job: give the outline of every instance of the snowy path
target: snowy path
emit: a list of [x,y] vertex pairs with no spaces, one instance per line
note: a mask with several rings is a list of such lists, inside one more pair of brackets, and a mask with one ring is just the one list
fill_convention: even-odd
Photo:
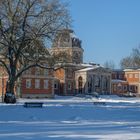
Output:
[[93,139],[102,140],[140,140],[140,99],[134,98],[117,98],[103,97],[100,101],[106,102],[106,105],[94,105],[93,103],[93,99],[88,98],[70,97],[65,97],[61,98],[57,97],[56,99],[48,100],[37,100],[45,102],[43,108],[23,108],[23,102],[31,100],[26,100],[20,99],[16,105],[8,105],[0,103],[0,140],[12,140],[10,139],[17,140],[95,140]]

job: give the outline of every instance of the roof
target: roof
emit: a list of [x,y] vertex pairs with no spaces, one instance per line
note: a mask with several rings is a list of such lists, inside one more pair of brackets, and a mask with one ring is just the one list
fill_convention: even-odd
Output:
[[124,71],[140,71],[140,68],[126,68],[128,69],[124,69]]
[[117,79],[112,79],[112,83],[126,83],[128,81]]
[[91,70],[96,69],[102,66],[94,65],[96,66],[89,67],[82,69],[78,70],[78,72],[85,72]]

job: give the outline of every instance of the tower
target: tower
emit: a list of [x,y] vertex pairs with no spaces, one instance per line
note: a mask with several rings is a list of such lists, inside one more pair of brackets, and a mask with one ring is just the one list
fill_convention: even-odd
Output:
[[60,31],[59,30],[58,34],[57,34],[51,49],[50,50],[51,54],[56,58],[57,62],[62,62],[78,64],[83,63],[83,53],[84,51],[82,47],[81,46],[81,40],[75,36],[74,31],[69,29],[64,29]]

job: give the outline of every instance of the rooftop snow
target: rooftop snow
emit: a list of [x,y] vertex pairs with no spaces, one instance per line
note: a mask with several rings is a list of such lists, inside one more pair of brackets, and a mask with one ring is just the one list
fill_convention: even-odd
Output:
[[80,72],[92,70],[100,67],[101,66],[96,65],[91,67],[90,67],[79,70],[78,71]]

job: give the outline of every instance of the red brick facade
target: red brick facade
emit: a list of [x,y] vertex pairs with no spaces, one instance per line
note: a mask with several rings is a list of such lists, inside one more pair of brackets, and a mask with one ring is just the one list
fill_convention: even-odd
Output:
[[54,95],[54,87],[53,89],[54,81],[53,70],[50,70],[38,68],[33,68],[29,70],[24,73],[21,78],[21,96],[24,97],[34,97],[38,98],[45,97],[53,97]]
[[62,68],[59,68],[55,70],[55,74],[54,74],[56,79],[54,87],[55,94],[64,95],[74,95],[75,93],[75,71],[77,68],[70,65],[68,65]]
[[140,93],[140,89],[139,85],[140,79],[140,70],[138,69],[126,69],[124,70],[114,70],[112,73],[112,93],[114,94],[118,94],[133,93]]
[[[16,81],[15,86],[15,93],[17,97],[37,98],[52,97],[54,96],[54,86],[53,88],[54,82],[54,71],[51,69],[43,69],[36,67],[38,68],[33,67],[35,68],[31,68],[23,73],[21,77]],[[6,91],[6,84],[8,77],[6,73],[1,68],[0,70],[1,73],[0,78],[0,92],[1,96],[2,94],[4,95]]]

